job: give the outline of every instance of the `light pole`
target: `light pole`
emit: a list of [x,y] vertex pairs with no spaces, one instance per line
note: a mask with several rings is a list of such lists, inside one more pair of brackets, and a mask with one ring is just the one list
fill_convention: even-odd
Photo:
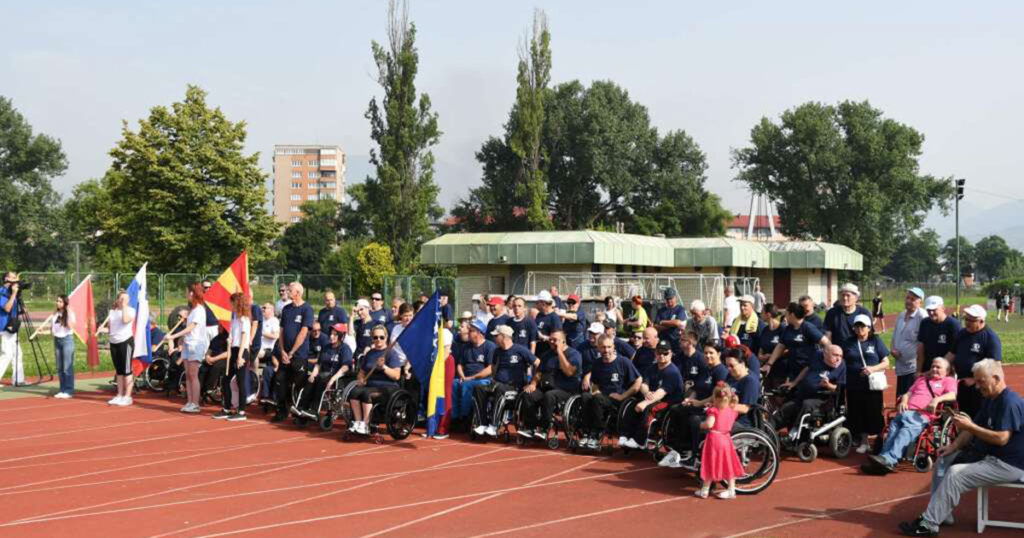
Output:
[[83,241],[69,241],[75,248],[75,277],[74,284],[78,284],[80,277],[80,247]]
[[960,251],[959,216],[959,203],[964,195],[964,187],[966,180],[961,178],[955,180],[955,186],[956,190],[955,199],[955,224],[956,246],[956,313],[959,318],[960,306],[961,284]]

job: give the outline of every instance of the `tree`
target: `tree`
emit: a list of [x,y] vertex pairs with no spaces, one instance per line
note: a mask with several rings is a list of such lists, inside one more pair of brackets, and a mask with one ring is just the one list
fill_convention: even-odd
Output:
[[1020,252],[1011,248],[1001,236],[995,235],[990,235],[978,241],[974,248],[977,271],[987,279],[992,279],[1012,276],[999,273],[1009,261],[1013,261],[1015,256],[1020,256]]
[[97,253],[108,252],[107,261],[118,260],[119,268],[132,270],[147,260],[151,272],[209,272],[225,268],[243,249],[248,250],[254,263],[267,256],[269,241],[277,235],[278,226],[265,209],[265,175],[258,163],[259,154],[246,155],[242,152],[246,136],[246,122],[230,122],[219,108],[208,108],[205,91],[190,84],[182,102],[152,108],[149,117],[139,121],[139,131],[133,131],[124,123],[122,140],[111,150],[113,164],[97,186],[88,187],[87,195],[103,198],[80,201],[85,208],[107,203],[107,209],[95,220],[103,234],[96,240]]
[[340,216],[340,204],[333,200],[307,201],[300,206],[303,216],[299,221],[288,226],[276,243],[277,249],[282,251],[285,271],[291,273],[305,273],[309,274],[330,273],[326,268],[326,259],[338,243],[338,235]]
[[430,150],[438,141],[441,134],[438,128],[437,114],[431,111],[431,102],[426,92],[417,97],[415,83],[419,60],[415,44],[416,28],[408,19],[408,7],[405,0],[390,0],[388,12],[388,48],[372,41],[373,56],[378,70],[377,80],[384,92],[381,102],[375,97],[370,101],[366,116],[371,126],[371,137],[378,147],[371,150],[371,162],[376,168],[376,177],[368,177],[357,201],[361,211],[368,217],[375,240],[391,246],[396,266],[406,269],[416,262],[420,245],[434,235],[430,224],[444,213],[437,204],[438,188],[433,179],[434,156]]
[[751,131],[751,146],[733,151],[734,166],[740,169],[736,179],[747,184],[752,191],[768,195],[777,205],[784,235],[800,239],[819,239],[849,246],[864,255],[864,273],[874,275],[887,264],[897,245],[913,231],[920,228],[926,212],[937,204],[945,211],[952,194],[951,180],[920,174],[918,160],[925,137],[913,128],[888,118],[867,102],[845,101],[834,106],[810,102],[784,112],[777,123],[764,117]]
[[62,217],[57,210],[61,199],[52,188],[51,179],[64,174],[68,163],[59,141],[44,134],[34,134],[31,126],[20,112],[15,109],[11,100],[0,96],[0,208],[0,229],[4,230],[0,238],[0,266],[40,270],[63,268],[68,260],[68,255]]
[[920,232],[912,234],[896,248],[889,262],[882,271],[883,274],[901,282],[922,282],[927,281],[941,272],[939,261],[940,252],[937,232],[930,229],[926,229]]
[[362,248],[356,257],[355,286],[357,295],[367,294],[374,291],[380,291],[383,286],[384,277],[396,274],[391,251],[388,246],[375,242],[371,242]]
[[[972,273],[976,263],[975,249],[973,243],[965,237],[960,236],[960,263],[961,273]],[[947,274],[955,274],[957,265],[956,246],[956,237],[949,239],[942,248],[940,255]]]

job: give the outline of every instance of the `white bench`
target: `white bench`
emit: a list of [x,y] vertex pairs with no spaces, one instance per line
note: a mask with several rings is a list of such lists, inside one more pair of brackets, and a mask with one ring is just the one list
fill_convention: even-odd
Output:
[[986,526],[1024,529],[1024,523],[1021,523],[1009,521],[993,520],[989,518],[989,493],[988,489],[991,487],[1000,487],[1024,489],[1024,483],[1020,482],[1013,482],[990,486],[983,486],[977,489],[977,531],[979,534],[983,532]]

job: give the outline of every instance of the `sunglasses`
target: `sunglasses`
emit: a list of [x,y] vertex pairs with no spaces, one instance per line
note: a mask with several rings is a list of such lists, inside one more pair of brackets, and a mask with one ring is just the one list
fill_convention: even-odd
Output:
[[967,316],[969,317],[965,317],[965,322],[976,322],[980,321],[980,318],[972,317],[971,317]]
[[371,299],[375,301],[381,301],[383,300],[382,297],[372,297]]
[[668,351],[663,351],[658,353],[660,354],[658,355],[665,356],[670,356],[672,352]]
[[387,339],[387,337],[385,336],[372,336],[372,340],[376,340],[374,341],[380,340],[382,341]]

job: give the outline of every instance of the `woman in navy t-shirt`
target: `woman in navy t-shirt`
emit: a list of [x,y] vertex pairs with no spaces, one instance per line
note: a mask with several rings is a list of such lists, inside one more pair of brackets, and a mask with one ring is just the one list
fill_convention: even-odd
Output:
[[401,375],[402,362],[396,351],[387,349],[388,333],[384,326],[376,325],[371,332],[371,348],[362,358],[357,378],[357,387],[352,390],[349,401],[353,417],[353,424],[349,424],[350,431],[366,435],[370,432],[367,423],[374,403],[385,402],[399,386],[398,382]]
[[[797,303],[790,303],[787,308],[786,315],[787,324],[782,333],[780,341],[775,347],[768,359],[762,365],[761,369],[773,383],[777,380],[793,379],[818,355],[818,345],[825,346],[829,345],[830,341],[814,324],[805,321],[806,311]],[[777,361],[782,360],[784,353],[786,355],[784,364],[776,365]]]
[[883,391],[874,391],[869,388],[868,376],[873,372],[884,372],[888,367],[889,351],[881,339],[874,333],[872,319],[866,315],[858,315],[854,320],[854,334],[842,344],[847,373],[847,426],[853,435],[855,441],[859,441],[857,453],[865,453],[869,449],[868,436],[880,434],[883,427]]

